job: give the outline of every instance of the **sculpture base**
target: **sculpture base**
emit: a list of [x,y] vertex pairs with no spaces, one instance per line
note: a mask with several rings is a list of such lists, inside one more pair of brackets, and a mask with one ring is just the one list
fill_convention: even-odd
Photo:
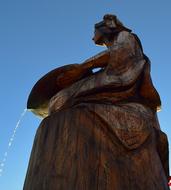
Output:
[[[158,145],[165,150],[167,149],[167,139],[163,133],[153,127],[148,130],[149,134],[141,145],[132,148],[126,147],[116,134],[114,128],[117,128],[120,124],[128,119],[123,117],[118,107],[114,106],[109,106],[102,104],[79,104],[77,106],[56,112],[43,120],[38,130],[36,135],[24,186],[24,190],[127,190],[168,190],[166,175],[162,165],[160,154],[157,148],[157,141],[162,144]],[[114,125],[112,125],[99,115],[97,110],[102,109],[104,110],[104,117],[108,112],[113,113],[115,108],[115,114],[118,118]],[[142,134],[145,129],[141,129]],[[130,140],[130,135],[126,137]]]

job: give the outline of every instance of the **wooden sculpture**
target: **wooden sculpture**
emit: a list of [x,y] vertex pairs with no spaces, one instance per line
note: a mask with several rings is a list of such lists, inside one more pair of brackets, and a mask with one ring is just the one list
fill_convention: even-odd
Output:
[[[160,109],[161,103],[160,98],[152,83],[150,75],[150,62],[147,56],[143,52],[140,39],[127,28],[113,15],[105,15],[102,22],[95,24],[95,33],[94,40],[95,44],[107,46],[107,50],[87,60],[81,64],[68,65],[54,70],[49,73],[39,80],[33,88],[28,100],[28,108],[38,115],[44,118],[38,129],[35,139],[32,151],[24,186],[24,190],[168,190],[167,180],[169,176],[168,165],[168,145],[167,136],[160,129],[156,113]],[[93,68],[101,68],[98,72],[92,73]]]

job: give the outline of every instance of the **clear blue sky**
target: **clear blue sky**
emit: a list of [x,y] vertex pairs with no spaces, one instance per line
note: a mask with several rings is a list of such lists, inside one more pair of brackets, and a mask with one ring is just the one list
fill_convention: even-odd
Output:
[[[171,138],[171,92],[170,87],[171,67],[170,63],[171,47],[171,26],[170,22],[171,16],[171,0],[133,0],[129,1],[123,0],[63,0],[0,0],[0,90],[0,116],[1,120],[0,125],[0,161],[2,161],[4,153],[7,149],[9,140],[21,113],[26,106],[26,102],[30,91],[34,84],[42,75],[55,68],[65,64],[76,63],[80,63],[89,57],[103,50],[101,47],[96,47],[91,40],[93,33],[93,29],[94,23],[100,21],[105,13],[116,13],[123,23],[132,29],[140,38],[144,48],[144,52],[150,57],[152,64],[152,75],[153,81],[162,99],[162,110],[159,114],[159,118],[161,127],[168,135],[169,141]],[[17,132],[15,140],[9,150],[2,177],[0,177],[0,190],[21,190],[23,185],[35,133],[41,120],[28,112],[23,119]]]

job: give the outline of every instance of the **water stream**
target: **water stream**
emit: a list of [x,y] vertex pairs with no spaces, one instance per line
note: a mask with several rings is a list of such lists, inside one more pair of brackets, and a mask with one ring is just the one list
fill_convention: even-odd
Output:
[[8,152],[9,152],[11,146],[12,146],[16,133],[18,128],[19,128],[20,124],[20,123],[22,120],[22,119],[26,113],[27,111],[27,109],[24,109],[24,110],[21,114],[19,119],[18,122],[17,122],[12,134],[8,142],[7,148],[5,152],[4,153],[2,161],[0,163],[0,177],[2,176],[5,164],[8,156]]

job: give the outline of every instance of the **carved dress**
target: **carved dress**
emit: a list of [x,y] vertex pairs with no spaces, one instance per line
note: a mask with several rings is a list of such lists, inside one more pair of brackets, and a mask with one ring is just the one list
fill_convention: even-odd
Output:
[[160,98],[152,83],[150,76],[150,64],[148,58],[144,55],[137,37],[131,33],[126,31],[122,31],[116,37],[113,44],[108,50],[110,54],[110,58],[107,67],[103,68],[98,72],[76,82],[71,86],[60,91],[51,100],[49,106],[49,116],[43,120],[38,129],[35,139],[28,170],[24,186],[24,190],[127,190],[167,190],[168,166],[168,152],[167,137],[160,129],[156,115],[156,111],[160,106]]

